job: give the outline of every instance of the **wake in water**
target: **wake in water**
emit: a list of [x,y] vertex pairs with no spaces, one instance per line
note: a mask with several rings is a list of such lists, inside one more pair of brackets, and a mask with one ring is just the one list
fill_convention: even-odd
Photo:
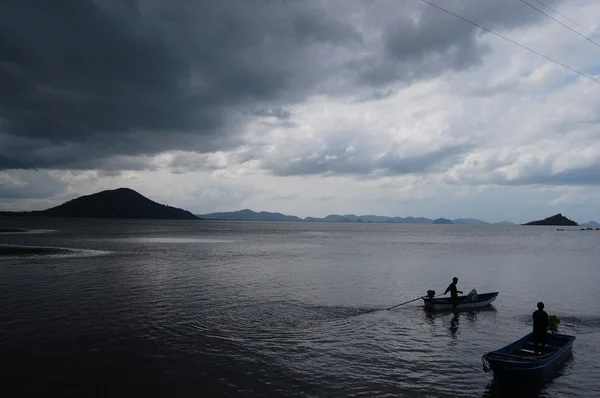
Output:
[[561,326],[563,326],[572,329],[575,334],[583,334],[600,333],[600,317],[561,317],[560,320],[559,331]]
[[0,234],[39,234],[56,232],[56,230],[44,229],[32,229],[8,228],[0,228]]
[[110,253],[106,251],[92,250],[77,249],[57,247],[31,246],[7,245],[0,245],[0,257],[7,258],[19,258],[23,257],[28,258],[35,257],[35,258],[58,257],[64,258],[77,257],[89,257],[101,255]]

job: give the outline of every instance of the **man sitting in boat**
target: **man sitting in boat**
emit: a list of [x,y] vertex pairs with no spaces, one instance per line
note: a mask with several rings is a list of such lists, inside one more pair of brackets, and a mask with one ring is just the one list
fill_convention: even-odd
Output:
[[463,292],[457,290],[457,285],[458,279],[459,278],[455,277],[453,279],[453,283],[450,284],[444,293],[445,294],[447,294],[449,290],[450,292],[453,305],[453,308],[457,307],[459,303],[458,293],[462,294]]
[[471,302],[476,302],[478,299],[478,295],[476,289],[472,289],[470,293],[467,296],[467,297],[466,301]]
[[538,351],[538,344],[540,344],[542,354],[545,350],[546,340],[549,319],[548,314],[544,310],[544,303],[540,301],[537,305],[538,310],[534,312],[532,316],[533,320],[533,337],[535,348],[535,353],[537,354],[541,351]]

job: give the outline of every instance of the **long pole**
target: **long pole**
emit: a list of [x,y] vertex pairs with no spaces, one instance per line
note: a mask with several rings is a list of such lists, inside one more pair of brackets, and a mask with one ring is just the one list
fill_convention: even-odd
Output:
[[[397,307],[400,306],[416,301],[426,296],[422,296],[422,297],[415,298],[415,299],[404,302],[393,306],[385,309],[385,310],[389,310]],[[436,297],[441,295],[444,293],[442,293],[435,296],[433,297]]]

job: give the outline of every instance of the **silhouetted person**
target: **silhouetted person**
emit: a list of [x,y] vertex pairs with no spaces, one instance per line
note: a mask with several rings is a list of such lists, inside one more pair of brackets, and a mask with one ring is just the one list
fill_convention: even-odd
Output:
[[458,291],[457,288],[458,277],[454,277],[452,282],[448,287],[444,293],[445,294],[447,294],[449,290],[450,292],[453,305],[453,309],[457,307],[459,303],[458,293],[463,293],[462,291]]
[[535,353],[537,354],[541,351],[538,351],[538,344],[540,344],[542,354],[545,350],[548,325],[549,318],[548,315],[544,310],[544,302],[538,302],[537,306],[538,310],[534,312],[532,316],[533,320],[533,337],[535,349]]

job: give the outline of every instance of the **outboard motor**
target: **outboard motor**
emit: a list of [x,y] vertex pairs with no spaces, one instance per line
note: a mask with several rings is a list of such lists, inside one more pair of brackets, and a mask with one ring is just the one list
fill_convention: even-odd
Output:
[[433,290],[428,290],[427,292],[427,296],[430,300],[431,299],[435,296],[435,291]]

